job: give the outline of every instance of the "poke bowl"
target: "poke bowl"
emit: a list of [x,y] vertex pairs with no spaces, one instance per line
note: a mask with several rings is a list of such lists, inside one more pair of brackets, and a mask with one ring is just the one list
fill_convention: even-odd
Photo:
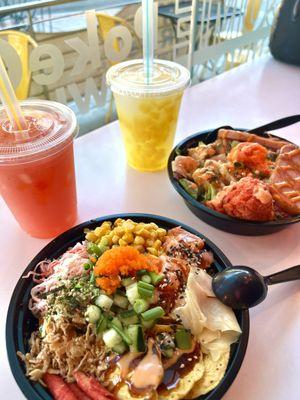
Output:
[[[211,130],[203,131],[190,136],[179,143],[171,152],[168,162],[168,173],[170,181],[176,191],[183,199],[190,210],[199,218],[205,222],[217,228],[234,234],[247,235],[263,235],[278,231],[300,220],[300,188],[297,179],[299,172],[299,147],[290,142],[279,137],[268,133],[250,134],[244,129],[236,129],[226,126]],[[182,168],[183,161],[191,163],[188,168]],[[221,142],[221,151],[217,150]],[[222,141],[226,142],[222,149]],[[285,165],[290,163],[294,166]]]
[[[69,395],[68,399],[185,399],[220,400],[234,380],[244,359],[249,335],[249,310],[234,311],[220,303],[210,292],[211,277],[217,272],[232,266],[224,254],[208,239],[190,227],[168,218],[147,214],[120,214],[94,219],[81,224],[60,235],[39,252],[27,267],[16,285],[10,302],[6,324],[6,340],[9,363],[16,382],[26,397],[31,400],[43,400],[60,399],[60,395]],[[218,320],[226,319],[227,328],[223,329],[208,311],[217,308]],[[149,356],[153,365],[160,366],[151,374],[140,374],[149,367]],[[196,299],[198,295],[206,302],[206,308],[202,310]],[[133,237],[124,238],[124,226],[128,228]],[[187,297],[196,294],[192,308]],[[153,235],[161,239],[155,244],[146,240],[153,240]],[[117,284],[115,272],[116,264],[120,275]],[[123,234],[123,238],[116,240],[117,232]],[[117,254],[122,254],[122,262],[117,261]],[[78,344],[77,348],[71,347],[74,343]],[[211,321],[208,327],[205,321]]]

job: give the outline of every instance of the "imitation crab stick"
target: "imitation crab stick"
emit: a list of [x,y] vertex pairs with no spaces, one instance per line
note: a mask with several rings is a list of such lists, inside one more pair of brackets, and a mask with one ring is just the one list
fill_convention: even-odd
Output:
[[76,383],[71,383],[67,385],[69,386],[69,387],[78,400],[91,400],[91,398],[84,393],[79,387]]
[[92,400],[115,400],[115,397],[99,383],[96,379],[81,372],[77,371],[73,373],[73,374],[75,378],[80,389],[84,391]]
[[63,378],[57,375],[46,373],[43,377],[43,381],[47,384],[48,388],[54,399],[55,400],[78,400],[78,397],[72,392],[67,383],[64,382]]

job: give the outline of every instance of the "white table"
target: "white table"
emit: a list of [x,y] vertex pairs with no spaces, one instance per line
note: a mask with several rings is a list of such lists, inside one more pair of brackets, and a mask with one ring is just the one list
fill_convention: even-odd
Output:
[[[117,121],[76,140],[76,160],[80,222],[102,215],[123,212],[145,212],[154,213],[177,219],[195,228],[213,240],[224,252],[234,264],[254,266],[263,274],[269,274],[283,267],[289,267],[300,263],[300,223],[278,233],[259,237],[246,237],[228,234],[211,227],[197,219],[186,207],[169,183],[166,171],[155,173],[141,173],[127,167]],[[300,69],[279,63],[270,58],[240,67],[189,89],[184,96],[176,141],[198,131],[226,124],[234,126],[251,128],[281,117],[299,113],[300,97]],[[300,370],[300,315],[299,311],[300,297],[300,282],[273,286],[266,301],[251,311],[251,333],[246,357],[237,378],[225,396],[224,400],[292,400],[300,398],[299,382]],[[24,399],[13,378],[7,361],[4,335],[7,307],[14,287],[24,268],[47,241],[30,238],[20,229],[0,198],[0,275],[1,355],[0,374],[1,400],[19,400]],[[280,135],[300,145],[300,124],[281,130]]]

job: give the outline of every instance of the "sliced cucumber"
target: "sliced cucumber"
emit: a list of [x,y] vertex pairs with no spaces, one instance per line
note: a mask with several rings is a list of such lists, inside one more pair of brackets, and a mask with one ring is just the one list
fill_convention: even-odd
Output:
[[130,304],[133,306],[134,303],[136,299],[140,297],[139,294],[138,290],[138,286],[136,282],[132,284],[131,285],[126,287],[126,295]]
[[85,316],[88,322],[93,323],[97,323],[101,316],[101,312],[100,308],[95,305],[89,305],[85,313]]
[[129,303],[128,304],[128,299],[124,296],[119,294],[115,294],[114,299],[113,298],[114,304],[115,304],[119,307],[123,309],[125,309],[127,308]]
[[106,346],[111,349],[122,342],[122,337],[117,333],[115,329],[111,328],[103,333],[103,340]]
[[198,195],[198,189],[197,185],[193,182],[192,182],[185,178],[183,178],[179,180],[179,182],[185,191],[191,196],[195,199],[197,199]]
[[113,300],[108,296],[104,294],[101,294],[96,298],[95,303],[96,305],[105,311],[109,311],[111,307],[113,304]]
[[131,350],[137,352],[145,352],[146,350],[146,346],[143,329],[141,325],[132,325],[127,328],[127,333],[130,338],[132,342],[132,344],[130,347]]

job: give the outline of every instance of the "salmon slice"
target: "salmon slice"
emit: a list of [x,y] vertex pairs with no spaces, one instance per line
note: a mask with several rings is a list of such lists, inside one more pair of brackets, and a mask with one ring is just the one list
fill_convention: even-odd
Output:
[[115,397],[106,389],[98,382],[98,380],[81,372],[77,371],[73,373],[73,374],[80,389],[84,391],[92,400],[115,400]]
[[91,400],[91,398],[84,393],[79,387],[76,383],[71,383],[67,385],[69,386],[69,387],[78,400]]
[[270,177],[270,190],[275,201],[280,207],[284,211],[291,215],[295,215],[300,213],[300,149],[291,144],[288,144],[282,148],[275,164],[275,168]]
[[180,227],[177,227],[170,230],[169,230],[168,234],[164,243],[164,248],[168,254],[172,247],[178,247],[179,245],[180,244],[189,249],[193,252],[197,252],[201,251],[204,247],[204,242],[202,239],[195,235],[185,230]]
[[266,147],[274,150],[278,150],[282,148],[283,146],[287,144],[287,142],[283,140],[278,139],[271,137],[268,138],[245,132],[241,131],[222,129],[221,128],[218,132],[218,138],[222,139],[226,139],[239,141],[244,142],[255,142],[260,144]]
[[54,399],[55,400],[78,400],[78,398],[71,390],[66,382],[64,382],[63,378],[57,375],[47,373],[43,375],[43,380],[46,384],[48,388]]

